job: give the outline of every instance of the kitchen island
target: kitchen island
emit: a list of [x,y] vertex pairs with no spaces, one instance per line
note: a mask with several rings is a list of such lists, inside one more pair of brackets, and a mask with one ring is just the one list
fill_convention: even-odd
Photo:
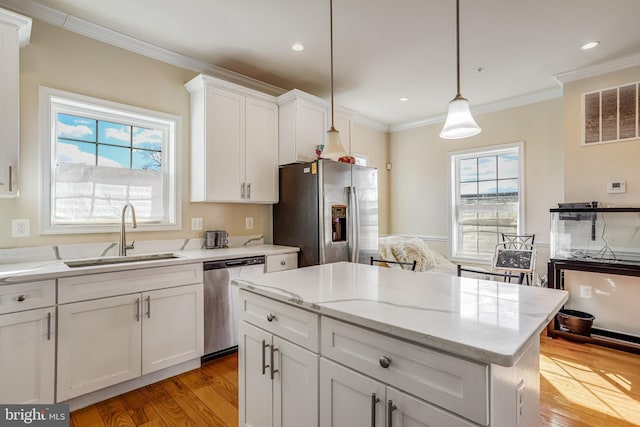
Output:
[[537,426],[539,407],[539,335],[569,296],[562,290],[539,288],[431,273],[421,273],[342,262],[264,275],[254,280],[234,280],[240,288],[238,315],[240,320],[239,375],[241,425],[365,426]]

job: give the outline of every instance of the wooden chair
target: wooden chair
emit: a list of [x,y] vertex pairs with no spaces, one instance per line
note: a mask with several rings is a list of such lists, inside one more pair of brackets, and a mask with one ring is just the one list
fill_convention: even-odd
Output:
[[386,264],[394,264],[402,266],[400,267],[404,269],[409,266],[411,271],[415,271],[416,267],[417,261],[409,262],[404,262],[385,260],[377,258],[376,258],[372,257],[370,257],[370,265],[374,265],[383,263]]

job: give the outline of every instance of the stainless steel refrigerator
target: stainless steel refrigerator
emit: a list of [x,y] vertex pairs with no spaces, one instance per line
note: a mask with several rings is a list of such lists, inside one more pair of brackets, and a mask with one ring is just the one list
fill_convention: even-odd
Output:
[[294,246],[300,247],[299,260],[299,267],[342,261],[369,263],[370,257],[376,255],[378,250],[378,208],[377,169],[328,160],[320,160],[310,163],[294,164],[282,166],[279,171],[280,200],[273,208],[273,240],[275,244]]

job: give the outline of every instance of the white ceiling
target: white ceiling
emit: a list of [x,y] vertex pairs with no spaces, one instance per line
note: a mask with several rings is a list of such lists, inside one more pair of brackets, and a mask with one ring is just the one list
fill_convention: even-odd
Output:
[[[206,63],[228,69],[287,90],[297,88],[324,98],[329,97],[329,0],[20,0],[31,5],[41,4],[132,37]],[[640,52],[640,0],[461,0],[461,52],[462,94],[470,100],[472,109],[503,100],[550,90],[560,86],[554,75],[628,57],[636,57]],[[448,102],[455,94],[455,0],[334,0],[334,44],[335,102],[381,123],[392,125],[417,121],[445,114]],[[587,52],[579,47],[589,40],[600,40],[600,46]],[[295,53],[290,47],[295,42],[304,43],[305,51]],[[411,98],[407,103],[398,102],[404,96]]]

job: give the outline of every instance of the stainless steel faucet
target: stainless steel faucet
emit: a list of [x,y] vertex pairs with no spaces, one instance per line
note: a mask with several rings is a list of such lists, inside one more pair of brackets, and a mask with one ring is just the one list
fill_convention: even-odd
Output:
[[119,247],[119,256],[126,256],[127,249],[134,249],[134,241],[131,245],[127,245],[126,241],[125,218],[127,207],[131,207],[132,224],[132,228],[137,228],[137,223],[136,219],[135,210],[133,206],[130,202],[126,202],[122,209],[121,220],[121,227]]

